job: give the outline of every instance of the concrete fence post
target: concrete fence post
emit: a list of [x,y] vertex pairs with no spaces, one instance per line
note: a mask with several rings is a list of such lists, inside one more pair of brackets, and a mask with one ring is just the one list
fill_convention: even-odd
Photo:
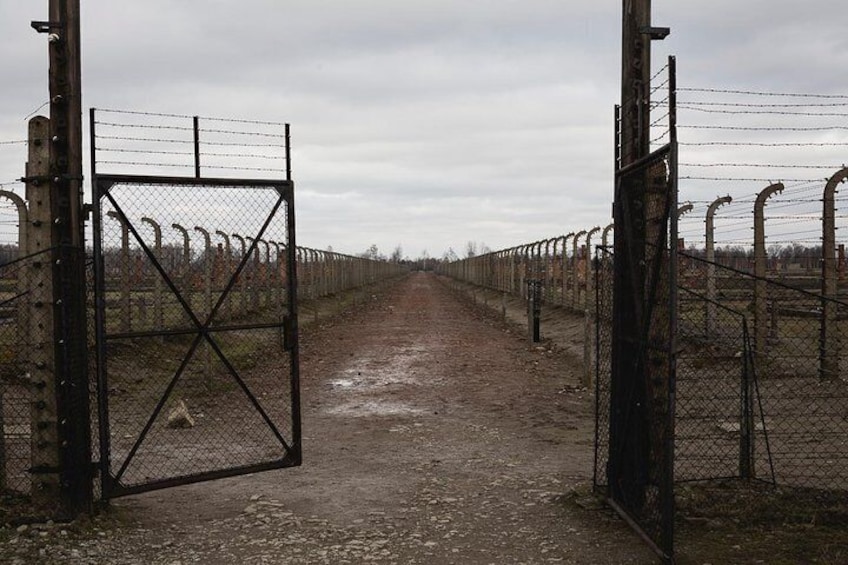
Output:
[[246,256],[247,250],[246,242],[244,237],[236,233],[232,233],[231,237],[240,243],[240,257],[239,264],[243,263],[242,269],[239,275],[237,285],[240,291],[240,315],[244,315],[249,312],[248,297],[248,286],[249,260]]
[[711,336],[715,331],[716,317],[716,310],[715,303],[717,296],[717,288],[715,258],[715,232],[714,221],[715,215],[719,207],[732,202],[732,198],[728,195],[717,199],[710,204],[707,210],[705,222],[706,272],[706,289],[705,330],[707,336]]
[[820,378],[828,380],[834,380],[839,378],[840,372],[840,358],[841,342],[837,325],[838,313],[838,282],[839,274],[836,253],[836,243],[835,198],[838,186],[848,178],[848,168],[843,168],[832,176],[826,184],[823,195],[822,276],[822,312],[820,332]]
[[[153,326],[157,329],[164,329],[164,315],[162,285],[162,277],[158,271],[153,268],[153,308],[154,312],[153,319]],[[141,221],[150,225],[154,232],[154,254],[158,261],[162,262],[162,242],[161,227],[158,222],[148,217],[143,217]]]
[[121,331],[128,332],[131,328],[131,293],[129,243],[129,232],[126,218],[114,211],[108,211],[107,216],[119,222],[121,229],[120,281],[119,283],[120,293],[121,327]]
[[764,209],[767,199],[773,195],[782,192],[784,185],[780,183],[775,183],[765,188],[757,195],[754,207],[754,271],[755,277],[754,302],[755,348],[757,356],[762,356],[765,352],[768,332],[769,318],[767,314],[768,288],[766,280],[766,273],[767,259],[765,241],[765,227]]
[[190,237],[187,229],[179,223],[173,223],[171,227],[180,233],[183,237],[182,269],[181,276],[183,285],[181,290],[183,294],[184,299],[190,308],[192,307],[192,297],[191,264],[191,258]]
[[[212,325],[212,311],[213,307],[212,292],[213,253],[210,234],[208,230],[199,226],[195,226],[194,230],[198,232],[203,236],[204,242],[203,268],[204,274],[204,304],[203,317],[197,316],[201,321]],[[203,344],[204,354],[204,373],[207,389],[211,389],[212,383],[211,354],[212,352],[210,344],[204,340]]]
[[[29,309],[24,298],[29,290],[29,267],[20,264],[17,269],[17,292],[18,298],[13,302],[17,329],[17,358],[20,363],[26,363],[29,359]],[[17,259],[22,260],[30,254],[28,240],[28,233],[31,228],[29,224],[29,215],[25,199],[10,191],[0,190],[0,198],[5,198],[9,200],[15,205],[18,216],[18,240]],[[2,486],[4,468],[0,467],[0,486]],[[2,433],[0,433],[0,444],[2,444]],[[0,411],[2,411],[2,403],[0,399]],[[2,414],[0,414],[0,423],[2,423]]]
[[[222,279],[219,283],[223,291],[228,284],[234,273],[234,269],[232,257],[232,249],[229,234],[221,230],[216,230],[215,234],[219,236],[224,240],[223,273]],[[234,297],[233,292],[237,284],[234,283],[230,289],[230,293],[222,305],[222,316],[226,319],[231,319],[233,310],[232,306]]]
[[572,286],[571,305],[574,310],[579,310],[579,292],[578,251],[579,239],[588,232],[585,230],[581,230],[574,234],[572,245]]

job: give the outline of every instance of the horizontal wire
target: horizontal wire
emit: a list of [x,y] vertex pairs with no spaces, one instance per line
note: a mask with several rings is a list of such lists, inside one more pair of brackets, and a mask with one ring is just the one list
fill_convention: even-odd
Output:
[[840,170],[842,166],[824,165],[812,165],[790,164],[785,165],[765,163],[728,163],[680,163],[679,166],[696,167],[739,167],[762,168],[775,168],[798,169],[825,169]]
[[[107,139],[129,141],[156,142],[161,143],[168,143],[191,144],[195,143],[193,139],[185,140],[169,139],[123,136],[96,135],[96,139]],[[200,145],[222,146],[245,147],[271,147],[284,148],[286,144],[262,143],[238,142],[225,142],[209,141],[200,139]]]
[[146,154],[169,155],[176,155],[187,156],[194,155],[194,152],[167,151],[147,150],[141,150],[113,148],[108,148],[98,147],[97,152],[116,152],[125,153]]
[[[192,119],[196,117],[192,115],[165,113],[111,109],[96,108],[96,112],[113,113],[117,114],[136,115],[159,117],[166,117]],[[204,116],[195,116],[200,119],[212,121],[261,125],[283,126],[290,125],[285,122],[280,122],[270,121],[229,118]]]
[[727,102],[686,101],[679,101],[679,104],[689,106],[714,106],[737,107],[768,108],[794,108],[817,107],[841,107],[848,106],[848,99],[846,102],[824,103],[779,104],[763,104],[749,103]]
[[98,160],[97,164],[121,165],[136,166],[165,167],[189,168],[193,168],[195,164],[185,164],[163,163],[128,161]]
[[724,94],[738,94],[759,96],[772,97],[795,97],[808,98],[831,99],[844,99],[848,100],[848,95],[811,94],[799,93],[786,93],[762,91],[733,90],[731,89],[703,88],[687,87],[689,88],[678,88],[678,91],[685,92],[719,93]]
[[240,135],[244,135],[262,137],[281,138],[285,138],[285,134],[273,134],[257,132],[238,131],[232,130],[210,129],[200,129],[201,132],[214,133],[222,133]]
[[5,141],[0,141],[0,145],[11,145],[22,144],[26,144],[29,142],[26,140],[9,140]]
[[827,131],[848,129],[848,126],[825,126],[803,127],[778,127],[764,126],[760,127],[734,126],[710,125],[691,125],[679,124],[678,128],[693,129],[728,130],[733,131]]
[[[727,177],[709,177],[687,176],[681,176],[679,180],[692,180],[715,181],[729,181],[752,182],[765,182],[774,183],[773,179],[757,178]],[[786,178],[784,179],[777,179],[784,182],[811,182],[820,179],[806,179]]]
[[280,172],[285,172],[288,170],[284,168],[258,167],[251,167],[229,166],[222,166],[211,164],[206,164],[202,166],[206,169],[238,170],[255,171]]
[[741,142],[719,141],[711,142],[678,142],[682,146],[744,146],[767,147],[815,147],[838,146],[848,146],[848,141],[842,142],[784,142],[780,143],[758,142]]
[[[123,149],[117,148],[97,148],[97,152],[114,152],[140,154],[170,155],[189,156],[193,156],[195,152],[164,151],[148,150]],[[283,160],[285,156],[279,155],[265,155],[245,153],[228,153],[206,152],[200,152],[200,156],[234,157],[260,159],[277,160]]]
[[848,113],[830,112],[786,112],[774,110],[725,110],[710,108],[704,108],[680,104],[678,107],[679,110],[690,110],[705,113],[735,115],[772,115],[795,116],[818,117],[847,117]]
[[111,122],[106,122],[94,121],[95,125],[100,125],[112,127],[128,128],[151,129],[170,130],[189,131],[193,131],[193,127],[160,125],[142,124],[126,124]]

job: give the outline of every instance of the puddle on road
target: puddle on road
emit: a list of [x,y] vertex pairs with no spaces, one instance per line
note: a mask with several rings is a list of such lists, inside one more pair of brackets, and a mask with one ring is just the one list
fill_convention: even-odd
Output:
[[424,412],[424,409],[411,406],[405,403],[390,401],[369,400],[362,402],[347,402],[328,409],[327,412],[333,414],[358,417],[369,416],[389,416],[419,414]]
[[365,355],[355,359],[335,378],[329,381],[331,389],[343,395],[337,404],[326,409],[328,413],[349,416],[395,415],[405,415],[422,413],[426,410],[393,400],[380,398],[386,394],[397,393],[398,389],[409,386],[418,387],[424,383],[433,384],[439,380],[427,378],[434,348],[417,345],[398,349],[394,352],[388,351],[385,356]]

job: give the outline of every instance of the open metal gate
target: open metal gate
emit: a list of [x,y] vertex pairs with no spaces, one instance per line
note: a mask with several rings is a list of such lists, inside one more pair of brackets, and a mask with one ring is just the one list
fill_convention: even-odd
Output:
[[100,468],[104,499],[210,479],[297,465],[301,462],[293,182],[267,180],[111,175],[94,175],[93,204],[96,341]]

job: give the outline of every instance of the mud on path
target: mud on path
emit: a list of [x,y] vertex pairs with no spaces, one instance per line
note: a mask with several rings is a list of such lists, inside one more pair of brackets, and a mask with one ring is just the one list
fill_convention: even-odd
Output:
[[305,330],[301,336],[304,463],[301,467],[159,491],[114,501],[109,512],[89,523],[28,529],[3,539],[1,559],[26,563],[329,563],[654,563],[655,559],[629,529],[590,497],[593,440],[591,398],[579,386],[581,358],[565,349],[529,346],[522,333],[503,324],[490,312],[463,299],[430,274],[414,273],[361,308]]

